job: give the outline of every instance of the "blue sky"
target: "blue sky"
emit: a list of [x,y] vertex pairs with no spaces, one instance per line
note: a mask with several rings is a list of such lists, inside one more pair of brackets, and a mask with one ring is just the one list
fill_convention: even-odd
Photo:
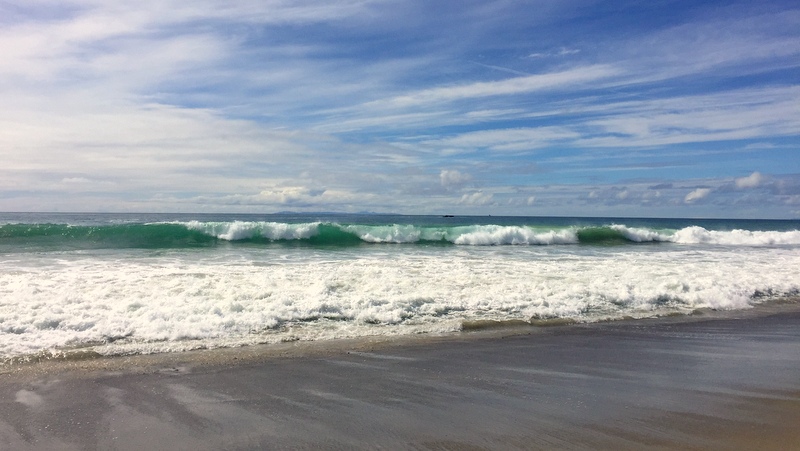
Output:
[[115,211],[190,212],[361,211],[432,214],[800,218],[800,5],[789,1],[471,1],[351,0],[329,1],[180,1],[35,0],[0,2],[0,211]]

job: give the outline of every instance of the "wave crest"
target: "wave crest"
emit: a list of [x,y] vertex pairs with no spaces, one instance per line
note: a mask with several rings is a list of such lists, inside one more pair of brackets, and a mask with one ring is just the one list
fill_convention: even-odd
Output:
[[445,244],[475,246],[527,245],[532,246],[561,245],[623,245],[641,243],[664,243],[731,246],[800,246],[800,231],[709,230],[699,226],[690,226],[678,230],[634,227],[624,225],[547,227],[518,225],[425,225],[407,224],[340,224],[333,222],[310,222],[300,223],[245,221],[210,222],[191,221],[138,224],[76,226],[57,224],[0,224],[0,245],[20,245],[22,249],[51,248],[77,249],[88,248],[171,248],[212,246],[219,240],[231,242],[288,243],[329,246],[352,246],[375,243],[412,244]]
[[246,222],[242,221],[226,222],[206,222],[192,221],[184,224],[188,229],[199,231],[225,241],[236,241],[263,238],[274,241],[283,240],[305,240],[317,235],[319,231],[320,222],[295,224],[272,222]]
[[579,242],[577,233],[572,229],[552,230],[541,232],[529,228],[514,226],[483,226],[474,230],[460,234],[451,242],[461,245],[540,245],[563,244],[575,244]]
[[670,241],[683,244],[709,244],[739,246],[762,246],[785,245],[800,245],[800,231],[796,230],[790,231],[752,231],[737,229],[729,231],[720,231],[708,230],[702,227],[696,226],[690,226],[675,232]]

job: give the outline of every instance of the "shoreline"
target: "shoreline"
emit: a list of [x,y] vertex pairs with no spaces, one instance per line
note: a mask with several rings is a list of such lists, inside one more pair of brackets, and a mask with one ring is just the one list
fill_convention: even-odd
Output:
[[752,310],[703,315],[538,328],[522,333],[516,329],[494,329],[451,336],[380,340],[344,340],[333,343],[286,343],[281,346],[208,350],[168,355],[138,356],[31,365],[0,377],[0,448],[27,450],[70,449],[368,449],[788,449],[800,440],[800,305],[773,303]]
[[640,318],[623,318],[585,323],[566,318],[497,321],[491,320],[466,321],[461,331],[445,333],[432,333],[364,336],[323,340],[299,340],[228,347],[204,348],[180,351],[122,355],[104,355],[96,353],[89,348],[71,350],[62,355],[23,357],[12,358],[0,363],[0,377],[12,378],[16,375],[23,378],[48,374],[81,377],[81,373],[91,374],[97,371],[125,371],[129,369],[144,373],[156,371],[161,371],[162,367],[177,366],[198,368],[260,363],[276,358],[305,358],[334,355],[356,351],[401,348],[446,343],[502,338],[521,335],[544,335],[559,333],[602,331],[607,328],[617,328],[668,325],[737,319],[750,319],[774,315],[800,313],[800,296],[788,296],[753,305],[750,309],[722,310],[701,309],[687,314],[677,314]]

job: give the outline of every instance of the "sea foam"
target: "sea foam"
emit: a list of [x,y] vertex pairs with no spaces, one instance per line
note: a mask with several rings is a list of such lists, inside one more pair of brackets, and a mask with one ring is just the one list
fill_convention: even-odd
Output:
[[224,222],[206,222],[192,221],[184,224],[187,228],[199,231],[223,240],[231,241],[244,240],[259,237],[271,240],[298,240],[307,239],[317,234],[320,222],[295,224],[272,222],[246,222],[242,221]]
[[569,229],[542,231],[538,231],[530,228],[513,226],[481,226],[468,231],[466,230],[459,234],[453,241],[454,244],[475,245],[539,245],[562,244],[575,244],[579,241],[575,229]]
[[561,245],[605,243],[615,241],[634,243],[649,243],[668,242],[680,244],[702,244],[734,246],[800,245],[800,231],[759,231],[737,230],[726,231],[710,230],[697,226],[688,227],[674,231],[632,227],[620,224],[588,227],[571,227],[547,229],[522,226],[478,225],[445,227],[441,226],[420,226],[408,224],[378,225],[341,224],[316,222],[308,223],[246,222],[192,222],[182,223],[185,227],[222,240],[233,241],[264,239],[271,241],[307,241],[312,239],[329,244],[345,244],[353,240],[365,243],[381,243],[408,244],[438,242],[475,246],[520,245]]
[[[7,358],[52,350],[89,349],[102,354],[167,351],[301,339],[314,340],[371,335],[456,331],[464,321],[498,321],[558,318],[587,321],[691,311],[698,308],[733,309],[750,307],[763,293],[781,295],[798,293],[800,256],[794,248],[741,247],[705,250],[695,247],[675,246],[656,252],[651,248],[630,246],[624,253],[614,247],[593,249],[546,247],[418,247],[409,252],[377,246],[316,253],[295,247],[266,250],[256,246],[199,253],[193,249],[153,254],[145,252],[64,254],[47,262],[22,256],[0,262],[0,355]],[[514,240],[502,235],[491,239]]]
[[790,231],[752,231],[735,229],[730,231],[720,231],[710,230],[697,226],[693,226],[679,230],[671,237],[670,241],[685,244],[710,244],[736,246],[763,246],[786,245],[800,245],[800,231],[796,230]]

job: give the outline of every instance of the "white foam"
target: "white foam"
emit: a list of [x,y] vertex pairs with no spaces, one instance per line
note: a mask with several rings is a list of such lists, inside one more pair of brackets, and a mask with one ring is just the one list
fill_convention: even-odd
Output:
[[678,231],[672,236],[671,241],[684,244],[710,244],[740,246],[763,246],[786,245],[800,245],[800,231],[796,230],[790,231],[756,231],[740,230],[722,231],[706,230],[705,228],[697,226],[691,226]]
[[372,226],[358,225],[341,226],[343,230],[358,236],[361,240],[371,243],[416,243],[422,241],[446,241],[459,245],[485,246],[494,245],[536,245],[559,244],[574,244],[578,242],[577,234],[574,229],[538,231],[531,228],[515,226],[481,225],[454,227],[420,227],[411,225]]
[[[731,309],[751,306],[754,292],[795,293],[800,281],[800,255],[796,248],[737,247],[718,249],[678,246],[651,248],[629,246],[621,253],[618,248],[548,247],[394,247],[372,246],[326,253],[290,248],[265,250],[251,247],[174,251],[154,254],[139,251],[62,254],[59,260],[30,255],[0,262],[0,356],[6,357],[96,343],[92,349],[102,353],[153,352],[298,339],[312,339],[457,330],[462,319],[528,319],[532,317],[570,317],[588,321],[705,308]],[[488,233],[489,239],[508,243],[515,236],[506,227],[493,237],[488,229],[470,233]],[[525,230],[518,238],[530,243],[538,234]]]
[[307,239],[318,234],[319,222],[295,224],[271,222],[247,222],[243,221],[225,222],[206,222],[192,221],[184,224],[189,229],[200,231],[223,240],[234,241],[261,237],[273,240],[288,240]]
[[[347,225],[329,224],[368,243],[396,243],[405,244],[423,241],[447,241],[455,244],[477,246],[575,244],[579,242],[577,228],[546,230],[515,226],[481,225],[454,227],[421,227],[413,225]],[[715,231],[696,226],[687,227],[673,233],[645,228],[638,228],[617,224],[608,226],[623,235],[627,240],[634,242],[672,242],[682,244],[706,244],[732,246],[800,245],[800,231],[751,231],[745,230]],[[181,225],[221,239],[232,241],[251,239],[260,237],[272,240],[306,240],[319,234],[321,222],[295,224],[271,222],[206,222],[192,221]]]
[[341,226],[341,229],[357,236],[363,241],[370,243],[415,243],[423,239],[432,240],[441,239],[441,235],[437,235],[438,230],[424,234],[424,229],[411,225],[398,225],[393,225],[381,226],[349,225]]
[[634,242],[662,242],[671,241],[672,237],[671,235],[659,232],[651,229],[641,228],[634,228],[616,224],[609,226],[614,230],[618,231],[627,239]]
[[537,245],[560,244],[574,244],[578,242],[577,233],[572,229],[537,231],[530,228],[514,226],[499,226],[490,225],[486,226],[476,226],[464,231],[453,240],[454,244],[473,245]]

